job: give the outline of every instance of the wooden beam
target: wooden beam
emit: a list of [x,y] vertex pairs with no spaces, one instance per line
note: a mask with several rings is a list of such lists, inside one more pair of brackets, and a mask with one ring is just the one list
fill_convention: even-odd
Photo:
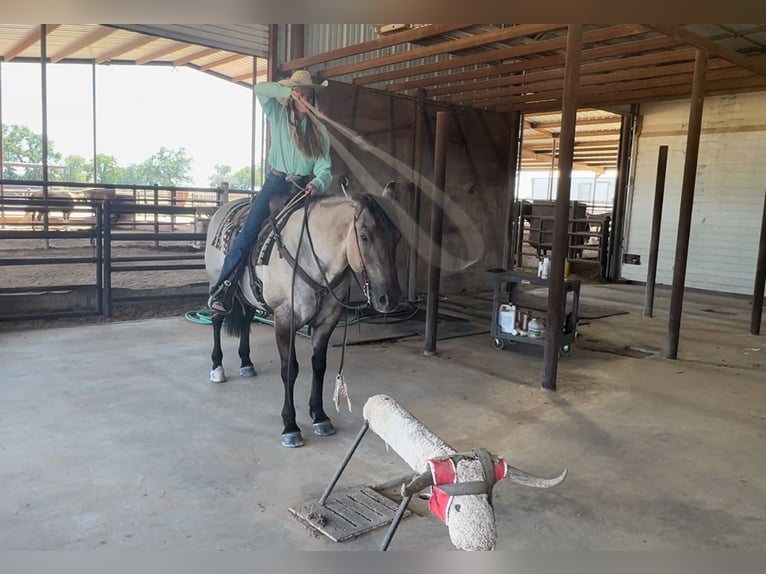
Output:
[[101,64],[129,52],[158,40],[158,38],[147,36],[140,36],[129,41],[96,57],[95,60],[96,64]]
[[448,53],[452,53],[489,44],[538,34],[561,28],[562,24],[519,24],[511,27],[473,35],[463,38],[441,42],[434,45],[411,49],[407,51],[326,69],[319,71],[317,75],[321,80],[333,77],[372,69]]
[[[661,68],[663,72],[671,62],[688,62],[685,67],[692,69],[694,57],[694,49],[666,53],[616,59],[582,66],[582,76],[589,76],[591,83],[596,74],[602,74],[619,70],[627,77],[632,73],[641,74],[643,70],[656,69],[649,67],[664,64]],[[556,69],[502,77],[480,82],[467,83],[428,90],[428,95],[434,97],[443,95],[476,92],[493,88],[501,88],[516,85],[525,85],[546,80],[554,80],[563,81],[564,73],[563,67]]]
[[[566,35],[561,37],[533,42],[529,44],[488,51],[468,56],[455,57],[449,60],[418,66],[411,67],[358,78],[354,79],[354,83],[361,85],[391,80],[403,77],[418,75],[490,62],[501,62],[505,60],[562,49],[566,46]],[[617,25],[590,31],[584,35],[584,43],[590,43],[598,42],[647,33],[647,28],[641,25]],[[608,47],[614,49],[615,45]]]
[[[594,91],[631,89],[632,86],[641,87],[661,86],[676,83],[691,82],[694,62],[659,67],[602,74],[580,75],[580,94],[584,95]],[[544,95],[548,90],[552,93],[560,91],[562,87],[562,80],[553,80],[545,82],[537,82],[502,89],[488,90],[482,92],[457,94],[445,99],[451,103],[470,102],[477,106],[492,105],[492,100],[532,92],[536,95]],[[710,63],[709,70],[716,70],[727,69],[734,72],[734,77],[740,77],[749,73],[738,68],[733,64],[725,60],[717,59]]]
[[723,47],[715,42],[684,29],[676,25],[653,24],[648,26],[680,41],[695,47],[705,52],[709,55],[723,58],[754,73],[762,76],[766,76],[766,63],[763,59],[750,57],[741,54],[733,50]]
[[[387,86],[387,91],[401,91],[446,83],[490,77],[524,71],[564,65],[564,55],[555,55],[536,58],[532,60],[489,66],[476,70],[472,70],[392,83]],[[662,50],[678,46],[681,42],[667,37],[661,37],[645,40],[629,41],[614,45],[603,46],[583,51],[582,56],[582,61],[619,56],[625,56],[653,50]],[[434,70],[422,69],[432,65],[425,65],[409,69],[408,73],[398,77],[431,73]],[[354,81],[360,84],[377,82],[395,78],[378,78],[374,76],[367,76]]]
[[202,49],[182,57],[172,62],[174,66],[180,67],[185,65],[196,59],[203,58],[221,51],[221,50],[213,48],[209,48],[205,49]]
[[[609,118],[587,119],[577,119],[577,126],[594,125],[599,125],[620,124],[621,118],[619,117],[607,117]],[[548,128],[557,131],[560,127],[560,121],[542,121],[538,122],[533,119],[529,119],[530,123],[536,128]]]
[[109,36],[117,32],[117,29],[98,26],[97,28],[84,36],[78,38],[61,49],[50,57],[51,62],[56,63],[84,48]]
[[222,65],[245,58],[250,58],[252,57],[247,55],[241,54],[231,54],[231,55],[218,59],[200,66],[199,65],[199,69],[203,71],[211,69],[216,67]]
[[138,59],[135,61],[137,65],[143,65],[167,55],[181,50],[189,46],[187,44],[179,43],[175,43],[159,49]]
[[[9,62],[41,39],[41,25],[34,25],[31,30],[5,53],[4,58],[4,62]],[[61,26],[57,24],[48,24],[46,27],[46,36]]]
[[[254,72],[250,71],[233,77],[230,79],[235,82],[238,82],[250,79],[253,77],[253,73]],[[256,78],[256,82],[260,80],[265,80],[268,75],[267,70],[262,70],[257,73]]]
[[282,71],[289,71],[303,68],[384,48],[404,43],[412,42],[462,29],[474,24],[430,24],[420,27],[402,31],[376,39],[329,51],[318,54],[290,60],[281,65]]

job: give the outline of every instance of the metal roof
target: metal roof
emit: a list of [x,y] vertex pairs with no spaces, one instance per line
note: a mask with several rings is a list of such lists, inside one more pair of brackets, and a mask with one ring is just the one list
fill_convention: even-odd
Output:
[[[372,25],[346,25],[336,31],[336,25],[306,25],[306,56],[281,63],[280,70],[286,74],[297,68],[307,68],[320,79],[331,79],[408,95],[420,92],[429,100],[501,112],[519,111],[525,115],[523,167],[550,167],[558,136],[565,66],[566,24],[413,24],[386,28]],[[681,26],[640,24],[584,25],[575,152],[575,166],[600,170],[616,165],[621,115],[631,104],[687,98],[691,92],[693,62],[697,49],[707,52],[709,59],[706,83],[706,95],[727,94],[766,89],[766,24],[698,24]],[[46,51],[51,62],[84,62],[187,66],[248,86],[267,77],[268,25],[146,25],[50,24],[46,26]],[[0,25],[0,56],[5,61],[39,61],[41,25]]]

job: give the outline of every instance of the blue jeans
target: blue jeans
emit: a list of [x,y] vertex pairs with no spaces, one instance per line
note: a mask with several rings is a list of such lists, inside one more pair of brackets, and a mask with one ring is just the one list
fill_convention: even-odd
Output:
[[[283,193],[299,192],[298,188],[291,182],[273,172],[269,172],[259,193],[253,198],[249,213],[246,220],[228,251],[225,257],[221,273],[216,284],[211,289],[211,295],[225,280],[230,278],[245,260],[256,241],[264,220],[268,217],[270,211],[269,202],[274,196]],[[296,182],[303,188],[310,179],[306,176]]]

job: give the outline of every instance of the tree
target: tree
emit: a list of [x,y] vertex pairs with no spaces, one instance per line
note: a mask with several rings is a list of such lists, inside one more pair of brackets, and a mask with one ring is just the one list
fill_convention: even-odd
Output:
[[52,181],[81,182],[88,182],[92,181],[92,162],[79,155],[71,155],[64,158],[64,169],[50,169],[49,178]]
[[[244,167],[233,173],[231,167],[227,165],[222,165],[216,164],[215,168],[215,172],[209,179],[209,185],[212,187],[218,187],[224,182],[229,182],[229,189],[244,190],[251,190],[251,172],[250,167]],[[261,170],[260,166],[256,166],[255,170],[256,178],[255,176],[256,187],[261,183]]]
[[185,148],[172,150],[161,146],[160,150],[139,166],[135,174],[143,180],[131,183],[157,184],[164,186],[176,186],[190,183],[192,179],[190,173],[192,161],[186,154]]
[[232,169],[230,166],[217,164],[214,167],[215,173],[209,177],[209,186],[212,188],[218,188],[224,182],[230,182]]
[[[43,142],[42,135],[34,132],[28,126],[14,125],[3,125],[2,131],[3,143],[3,156],[4,162],[11,163],[26,164],[19,166],[4,166],[3,178],[11,179],[42,180],[42,154]],[[55,152],[53,141],[48,141],[48,164],[54,164],[61,161],[61,154]]]
[[125,168],[119,166],[115,157],[110,155],[97,154],[96,174],[97,173],[96,179],[97,183],[110,184],[123,183],[125,180]]

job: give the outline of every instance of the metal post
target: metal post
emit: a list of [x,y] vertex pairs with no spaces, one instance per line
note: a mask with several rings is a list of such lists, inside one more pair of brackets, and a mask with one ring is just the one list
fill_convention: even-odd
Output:
[[97,147],[97,110],[96,105],[96,64],[94,59],[92,62],[92,108],[93,112],[92,116],[93,126],[92,124],[93,136],[93,182],[98,184],[98,170]]
[[685,160],[681,196],[679,219],[670,306],[667,338],[666,357],[670,359],[677,359],[685,280],[692,214],[703,109],[705,81],[708,58],[707,54],[701,50],[696,50],[695,61]]
[[633,117],[624,115],[621,122],[620,139],[618,155],[618,170],[612,216],[612,230],[610,238],[610,254],[608,278],[613,281],[617,281],[620,275],[624,220],[627,196],[628,173],[630,162],[630,151],[633,121]]
[[253,73],[253,80],[251,94],[251,160],[250,165],[251,169],[250,178],[250,190],[255,191],[255,160],[256,138],[256,131],[257,123],[256,119],[257,113],[257,97],[255,93],[255,89],[257,74],[257,57],[252,57]]
[[766,285],[766,195],[765,193],[763,211],[761,225],[761,229],[759,246],[755,276],[753,300],[751,314],[750,334],[759,335],[761,326],[764,295],[764,289]]
[[389,528],[381,544],[380,549],[381,551],[385,551],[389,548],[390,543],[394,536],[404,514],[411,500],[412,496],[404,496],[400,504]]
[[428,288],[427,299],[424,354],[430,356],[436,354],[437,319],[441,269],[441,256],[443,221],[443,197],[445,193],[446,167],[450,113],[445,111],[437,112],[434,164],[434,176],[433,180],[438,199],[432,202],[431,223],[431,237],[432,243],[429,258]]
[[580,55],[582,44],[582,24],[568,24],[565,81],[562,100],[561,130],[559,140],[559,176],[554,213],[554,225],[548,287],[547,314],[544,347],[544,363],[542,387],[548,390],[556,390],[556,380],[565,301],[564,278],[564,262],[569,240],[567,232],[568,228],[571,175],[573,163],[575,131],[577,108],[577,95],[580,70]]
[[[278,24],[269,24],[269,40],[267,70],[267,78],[269,82],[276,82],[278,79],[278,58],[279,54],[278,43]],[[268,159],[271,142],[270,128],[267,121],[265,127],[265,157]],[[264,164],[264,173],[268,173],[270,167],[266,161]]]
[[304,57],[304,48],[305,26],[304,24],[290,24],[290,59],[296,59]]
[[328,498],[351,459],[367,431],[369,427],[369,424],[366,420],[355,438],[350,448],[346,454],[340,466],[336,471],[325,490],[318,503],[319,505],[324,506]]
[[[1,126],[4,125],[3,118],[2,89],[0,89],[0,180],[5,179],[4,178],[4,165],[3,136]],[[4,192],[4,184],[0,181],[0,204],[3,204],[0,208],[0,228],[5,228]],[[0,57],[0,88],[3,84],[2,79],[2,71],[3,59]]]
[[668,149],[667,144],[659,147],[659,151],[652,222],[649,258],[645,290],[644,307],[643,313],[644,317],[653,317],[653,307],[656,279],[656,275],[662,213],[666,172]]
[[102,313],[107,317],[111,318],[112,314],[111,287],[111,209],[112,201],[108,199],[103,201],[102,224],[102,237],[97,238],[97,241],[103,241],[103,296]]
[[413,168],[411,179],[413,187],[413,208],[412,212],[413,226],[410,241],[410,247],[408,257],[408,301],[412,303],[417,302],[418,231],[421,205],[421,189],[420,185],[422,174],[422,169],[424,121],[425,106],[424,108],[425,90],[421,88],[418,91],[415,106],[413,149],[413,158],[412,162]]
[[514,220],[513,216],[516,197],[516,184],[519,162],[519,153],[521,145],[521,135],[522,113],[513,111],[510,115],[509,127],[510,131],[508,161],[508,174],[506,188],[506,201],[504,223],[502,259],[499,266],[509,270],[513,269],[514,265],[513,256],[513,243],[512,238],[514,230]]
[[[159,204],[159,195],[158,184],[155,183],[153,187],[153,194],[154,216],[154,231],[155,235],[159,235],[159,212],[158,208]],[[155,238],[155,247],[158,248],[159,246],[159,240]]]
[[41,56],[40,60],[41,64],[41,96],[42,118],[42,169],[43,191],[43,198],[45,205],[43,212],[43,229],[46,234],[44,241],[44,249],[50,248],[50,241],[47,235],[49,231],[49,209],[47,209],[49,196],[49,192],[48,181],[49,177],[48,162],[48,144],[47,89],[47,24],[41,24],[40,50]]

